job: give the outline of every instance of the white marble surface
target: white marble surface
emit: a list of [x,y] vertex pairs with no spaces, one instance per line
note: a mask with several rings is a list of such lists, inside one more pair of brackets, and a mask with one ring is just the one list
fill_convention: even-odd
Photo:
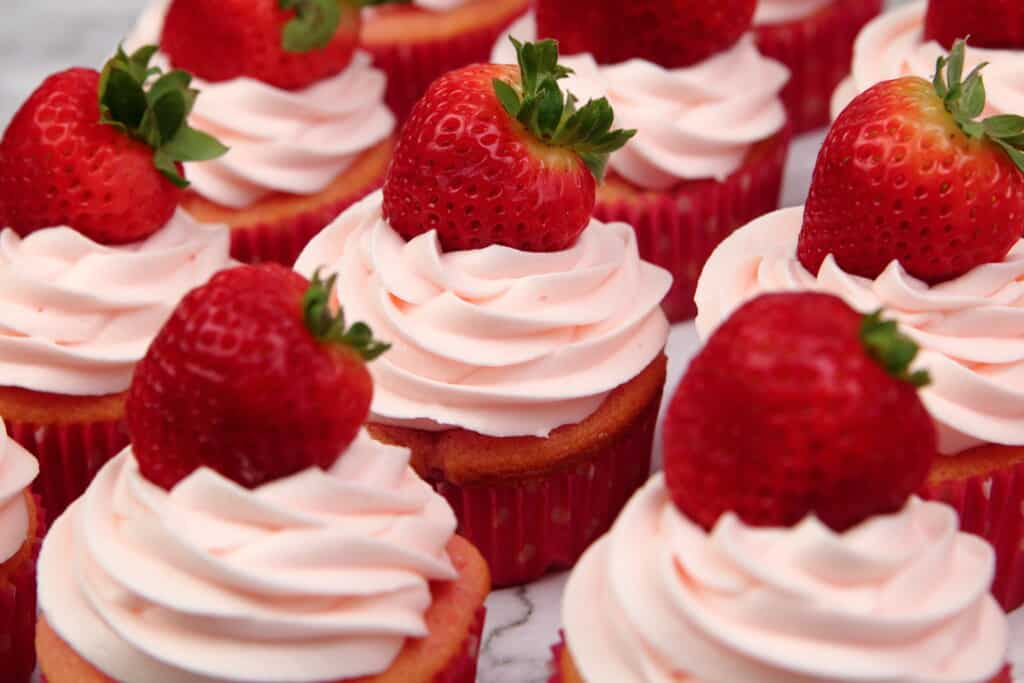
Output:
[[[72,65],[100,65],[131,26],[145,0],[2,0],[4,16],[0,28],[0,122],[6,122],[26,96],[48,75]],[[557,640],[560,626],[559,605],[566,574],[552,576],[527,587],[494,592],[488,600],[489,612],[477,683],[546,683],[550,648]],[[806,135],[796,142],[787,173],[783,204],[792,205],[801,203],[805,195],[822,133]],[[669,348],[670,368],[669,397],[697,345],[693,325],[682,325],[673,330]],[[1014,644],[1011,660],[1024,665],[1024,638],[1023,634]],[[1016,632],[1024,634],[1024,613],[1013,616]],[[891,5],[904,0],[890,0]]]

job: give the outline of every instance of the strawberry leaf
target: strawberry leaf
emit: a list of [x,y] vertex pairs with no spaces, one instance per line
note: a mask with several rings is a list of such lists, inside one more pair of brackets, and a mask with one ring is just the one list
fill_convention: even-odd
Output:
[[295,10],[295,17],[286,24],[282,33],[282,46],[286,52],[301,53],[324,48],[333,40],[341,21],[341,10],[337,0],[278,0],[278,6],[284,10]]
[[860,337],[869,355],[879,362],[888,373],[919,388],[931,383],[930,375],[925,371],[910,372],[910,367],[919,350],[917,344],[911,339],[900,332],[896,321],[883,319],[881,309],[863,317],[860,333]]
[[317,269],[305,294],[302,302],[303,318],[307,327],[316,338],[324,342],[344,345],[349,347],[360,355],[367,362],[374,360],[390,349],[391,345],[374,339],[371,328],[363,322],[357,322],[347,329],[344,311],[339,305],[337,315],[332,312],[332,293],[335,287],[337,275],[333,275],[325,281],[321,278],[321,269]]

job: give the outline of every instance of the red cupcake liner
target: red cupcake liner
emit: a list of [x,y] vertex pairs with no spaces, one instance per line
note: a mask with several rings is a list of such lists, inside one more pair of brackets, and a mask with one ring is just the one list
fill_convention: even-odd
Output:
[[387,73],[388,84],[385,100],[401,125],[405,121],[414,105],[437,78],[450,71],[472,64],[489,62],[494,45],[504,32],[521,14],[455,36],[428,41],[386,44],[363,44],[362,48],[372,55],[375,65]]
[[35,637],[37,610],[36,568],[39,551],[46,531],[44,513],[41,502],[36,500],[37,525],[36,534],[33,540],[33,551],[31,560],[25,562],[6,583],[0,583],[0,683],[30,683],[36,664]]
[[791,70],[791,78],[781,95],[796,134],[827,125],[830,119],[830,100],[835,89],[850,72],[854,43],[860,30],[882,11],[883,0],[840,0],[809,17],[791,22],[757,26],[755,32],[759,49],[765,55],[783,63]]
[[632,225],[637,234],[640,258],[669,270],[674,279],[673,285],[661,305],[672,323],[692,319],[696,314],[695,293],[698,280],[705,263],[715,248],[737,229],[757,218],[778,208],[784,169],[792,133],[787,129],[766,143],[767,147],[722,182],[711,180],[685,182],[666,192],[637,192],[633,197],[610,200],[598,199],[593,216],[604,222],[620,221]]
[[1024,603],[1024,513],[1024,462],[988,474],[934,485],[929,484],[920,492],[923,498],[943,502],[953,507],[958,512],[962,531],[980,536],[994,547],[996,555],[996,572],[991,593],[1008,613]]
[[432,679],[431,683],[475,683],[478,663],[478,658],[482,641],[482,635],[486,614],[486,607],[480,607],[475,616],[474,621],[458,655],[452,658],[445,670],[438,674]]
[[661,397],[653,401],[619,439],[587,460],[554,472],[545,477],[505,481],[492,484],[459,485],[442,478],[444,474],[428,474],[427,479],[452,507],[459,521],[458,534],[474,544],[488,564],[494,588],[518,585],[537,579],[550,571],[572,567],[589,545],[606,532],[633,493],[643,485],[650,472],[654,431]]
[[559,633],[560,638],[559,642],[551,647],[552,657],[550,666],[551,676],[547,683],[563,683],[563,679],[561,662],[566,646],[564,632]]
[[362,191],[337,201],[279,221],[231,226],[231,256],[244,263],[276,262],[291,268],[305,246],[322,230],[349,207],[381,187],[383,183],[383,175]]
[[89,484],[102,467],[129,444],[127,424],[122,420],[56,425],[40,425],[32,423],[6,420],[8,434],[39,460],[40,471],[32,489],[41,499],[41,503],[49,521],[57,519],[71,503],[84,493]]

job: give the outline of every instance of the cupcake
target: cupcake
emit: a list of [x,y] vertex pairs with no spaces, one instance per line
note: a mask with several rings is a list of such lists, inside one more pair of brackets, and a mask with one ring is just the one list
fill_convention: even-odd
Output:
[[[1024,300],[1019,293],[1024,276],[1024,244],[1021,240],[1021,221],[1024,216],[1024,180],[1014,130],[998,128],[1006,119],[971,120],[985,108],[977,71],[961,84],[943,65],[938,82],[941,98],[929,82],[912,76],[879,84],[857,97],[835,122],[818,158],[807,206],[779,211],[752,222],[722,244],[709,261],[698,288],[698,332],[705,337],[741,303],[765,291],[819,290],[834,293],[864,313],[884,306],[921,348],[920,362],[931,370],[934,382],[922,391],[922,400],[938,424],[940,457],[933,465],[922,495],[949,503],[959,511],[964,530],[979,534],[994,545],[998,556],[994,594],[1008,611],[1024,601],[1021,506],[1024,501],[1024,396],[1019,379],[1024,350]],[[961,42],[947,68],[954,73],[963,58]]]
[[182,205],[200,222],[226,224],[231,228],[232,255],[245,262],[275,261],[290,266],[307,241],[347,207],[380,186],[392,149],[395,120],[384,102],[386,75],[371,66],[371,55],[356,49],[361,22],[358,7],[343,2],[340,17],[320,16],[306,22],[292,10],[277,9],[277,3],[240,0],[178,0],[153,4],[144,14],[128,42],[132,45],[160,42],[163,61],[196,74],[204,94],[189,120],[195,128],[215,134],[231,148],[228,154],[215,161],[189,169],[192,186]]
[[754,19],[758,47],[762,54],[785,64],[791,73],[791,78],[781,95],[795,133],[801,133],[826,125],[830,120],[829,109],[832,92],[849,73],[855,38],[864,25],[879,14],[883,5],[882,0],[759,0]]
[[28,489],[38,473],[38,463],[30,454],[8,436],[0,419],[0,661],[4,662],[3,680],[7,683],[29,683],[35,667],[34,633],[36,618],[36,561],[45,527],[42,513],[35,498]]
[[531,4],[530,0],[414,0],[406,3],[387,4],[367,10],[361,36],[363,47],[372,55],[374,64],[385,72],[388,78],[387,103],[400,121],[404,121],[415,103],[435,79],[450,71],[467,65],[487,61],[492,44]]
[[144,83],[150,49],[129,57],[122,53],[108,63],[103,74],[87,69],[72,69],[49,77],[17,112],[0,142],[0,316],[0,414],[10,435],[38,458],[41,471],[35,487],[48,514],[56,516],[83,491],[99,467],[128,443],[123,421],[125,395],[135,366],[174,306],[185,293],[231,263],[227,233],[222,227],[202,227],[177,208],[185,182],[179,172],[181,162],[215,155],[222,149],[214,140],[184,125],[184,105],[196,97],[183,72]]
[[[1024,112],[1024,88],[1019,77],[1024,61],[1024,12],[1017,3],[985,0],[931,0],[915,0],[884,13],[866,26],[857,37],[851,73],[836,90],[832,98],[831,108],[833,119],[859,94],[879,82],[907,75],[931,78],[938,58],[947,56],[956,38],[969,38],[971,49],[967,56],[967,70],[986,62],[985,78],[988,115]],[[993,32],[1006,29],[1013,38],[1003,39]],[[1014,19],[1008,13],[1016,13]]]
[[48,683],[79,683],[86,681],[225,683],[246,682],[473,683],[488,583],[486,565],[470,544],[454,535],[456,521],[450,507],[409,469],[409,451],[373,442],[362,427],[374,387],[363,363],[385,349],[360,322],[350,327],[326,309],[330,283],[309,282],[280,265],[244,266],[221,273],[186,297],[156,339],[135,375],[128,402],[133,444],[105,466],[87,491],[56,523],[44,542],[39,564],[41,618],[36,635],[40,669]]
[[980,538],[959,532],[953,508],[911,496],[934,456],[935,430],[913,386],[924,377],[908,375],[905,363],[914,356],[913,344],[877,316],[861,316],[831,294],[768,294],[737,310],[693,361],[671,403],[665,424],[665,473],[656,475],[629,503],[610,532],[589,549],[569,578],[562,605],[566,641],[556,648],[554,683],[642,683],[668,681],[967,683],[1007,682],[1008,621],[988,591],[996,563],[992,548]]
[[[610,130],[613,113],[604,99],[575,111],[575,100],[558,92],[557,80],[564,75],[553,41],[522,45],[526,74],[511,66],[481,65],[453,72],[434,83],[406,122],[383,190],[350,209],[313,240],[295,264],[306,275],[321,267],[338,276],[338,292],[350,313],[370,324],[395,347],[371,368],[376,387],[368,430],[379,441],[412,449],[413,468],[447,498],[458,515],[460,533],[476,545],[487,560],[496,586],[527,582],[552,569],[571,566],[588,544],[602,533],[649,472],[653,433],[664,383],[668,323],[658,304],[671,285],[670,274],[640,260],[635,234],[627,225],[591,219],[596,180],[607,154],[626,139],[630,132]],[[561,108],[538,120],[539,89]]]
[[[758,53],[754,35],[748,32],[754,8],[754,0],[730,0],[726,3],[685,3],[687,10],[667,0],[652,3],[636,16],[626,16],[621,2],[588,2],[589,15],[576,3],[551,0],[538,3],[538,20],[529,15],[509,29],[511,35],[525,41],[537,35],[559,39],[565,65],[575,72],[567,86],[581,98],[606,96],[614,107],[619,125],[640,131],[624,148],[609,159],[607,180],[598,190],[595,218],[609,222],[622,221],[634,227],[642,258],[672,272],[675,284],[662,304],[671,322],[687,320],[695,315],[693,296],[698,276],[712,250],[736,228],[778,207],[782,176],[791,134],[779,95],[789,76],[786,67]],[[495,48],[492,61],[511,64],[515,58],[506,37]],[[713,22],[723,8],[733,21],[722,26]],[[675,39],[679,34],[704,36],[703,40],[686,42]]]

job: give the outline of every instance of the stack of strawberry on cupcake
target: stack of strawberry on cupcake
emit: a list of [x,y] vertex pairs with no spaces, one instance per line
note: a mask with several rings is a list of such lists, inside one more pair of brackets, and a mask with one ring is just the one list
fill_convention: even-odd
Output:
[[1002,115],[977,120],[987,106],[981,68],[965,71],[970,60],[961,41],[940,62],[932,83],[914,76],[883,82],[858,95],[836,120],[820,152],[806,206],[770,214],[737,231],[710,259],[698,286],[698,331],[706,336],[742,303],[761,292],[777,290],[821,290],[836,294],[864,313],[884,306],[921,348],[920,362],[931,370],[933,382],[922,391],[922,400],[938,424],[940,457],[932,465],[922,494],[955,506],[965,530],[979,534],[994,545],[997,555],[994,594],[1008,611],[1024,602],[1024,391],[1024,133],[1024,116]]
[[[608,96],[620,124],[640,132],[610,159],[607,181],[598,189],[595,216],[601,220],[626,222],[636,229],[641,257],[672,272],[674,284],[663,305],[672,322],[694,317],[693,293],[704,262],[718,243],[743,224],[778,207],[782,176],[791,133],[780,94],[789,77],[786,67],[759,54],[751,28],[756,0],[646,0],[642,2],[538,0],[536,12],[512,26],[509,34],[524,41],[534,37],[558,39],[566,63],[574,72],[569,88],[582,97]],[[503,63],[515,61],[506,38],[494,48],[493,61]]]
[[199,221],[230,226],[233,256],[247,262],[274,261],[290,266],[305,244],[345,208],[379,187],[392,151],[395,120],[384,101],[386,75],[370,65],[370,55],[358,49],[362,20],[360,2],[317,1],[177,0],[156,5],[144,15],[128,43],[160,43],[162,60],[194,73],[206,94],[189,119],[194,127],[215,134],[232,149],[221,159],[189,171],[193,185],[183,204]]
[[76,67],[49,77],[15,114],[0,143],[0,414],[8,434],[40,459],[40,474],[36,487],[48,515],[57,515],[82,492],[96,471],[127,443],[123,407],[134,367],[181,297],[230,264],[228,235],[222,226],[200,226],[178,207],[187,185],[180,162],[214,158],[225,150],[216,140],[187,126],[186,118],[198,95],[184,71],[161,74],[148,64],[156,48],[149,47],[129,56],[119,51],[102,72]]
[[602,533],[649,472],[653,434],[666,373],[664,356],[669,324],[658,305],[672,284],[669,272],[642,261],[633,229],[622,223],[604,223],[591,217],[598,185],[608,159],[634,132],[612,129],[614,113],[604,98],[581,105],[558,86],[569,70],[558,63],[558,46],[551,40],[516,45],[519,66],[478,65],[453,72],[434,82],[403,128],[382,192],[352,207],[310,243],[295,266],[308,276],[322,265],[339,277],[339,295],[353,315],[369,323],[395,346],[371,368],[377,389],[371,411],[369,433],[382,441],[411,448],[414,468],[454,506],[462,532],[488,560],[496,586],[523,583],[555,568],[571,566],[587,546]]

